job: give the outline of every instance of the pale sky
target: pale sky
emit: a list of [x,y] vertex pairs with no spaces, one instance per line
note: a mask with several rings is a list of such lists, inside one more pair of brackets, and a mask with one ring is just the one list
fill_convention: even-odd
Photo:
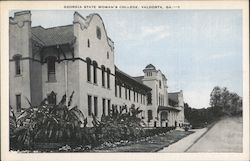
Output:
[[[132,76],[141,76],[146,65],[150,63],[165,74],[168,80],[168,91],[173,92],[183,90],[184,94],[184,101],[194,108],[201,108],[209,106],[209,102],[210,94],[214,86],[228,87],[229,90],[237,93],[242,96],[243,85],[242,62],[242,10],[149,10],[80,10],[79,13],[85,17],[91,13],[98,13],[102,18],[109,37],[114,41],[115,47],[115,64],[122,70]],[[32,26],[54,27],[55,26],[72,24],[74,11],[32,11]]]

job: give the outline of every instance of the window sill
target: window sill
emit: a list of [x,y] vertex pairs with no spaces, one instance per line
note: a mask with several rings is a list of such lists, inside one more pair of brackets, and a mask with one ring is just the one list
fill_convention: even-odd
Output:
[[56,80],[52,80],[50,81],[46,81],[46,83],[57,83],[57,81]]
[[22,77],[22,74],[16,74],[15,77]]

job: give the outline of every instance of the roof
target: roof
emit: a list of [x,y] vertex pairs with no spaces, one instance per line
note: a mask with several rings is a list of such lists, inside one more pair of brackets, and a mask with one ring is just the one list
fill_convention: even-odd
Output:
[[165,110],[172,111],[181,111],[178,109],[173,107],[167,106],[158,106],[157,112]]
[[120,79],[122,80],[129,83],[130,84],[132,84],[138,86],[138,87],[143,89],[147,91],[151,91],[152,89],[146,85],[139,81],[138,81],[134,78],[126,73],[122,71],[116,67],[115,69],[116,75],[115,73],[116,77],[120,78],[118,77],[122,78]]
[[44,46],[62,45],[63,44],[72,43],[75,39],[74,33],[73,30],[73,25],[66,25],[68,26],[63,26],[48,28],[43,28],[42,26],[32,27],[31,34],[32,32],[32,39],[40,43]]
[[141,83],[143,83],[142,78],[143,80],[144,76],[136,76],[138,77],[133,77],[135,80]]
[[149,64],[144,68],[149,69],[156,69],[154,65],[150,64]]

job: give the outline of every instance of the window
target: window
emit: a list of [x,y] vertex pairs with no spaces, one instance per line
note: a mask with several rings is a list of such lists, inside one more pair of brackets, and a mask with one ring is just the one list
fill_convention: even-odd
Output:
[[102,64],[101,70],[102,68],[102,86],[105,87],[105,68]]
[[102,100],[103,114],[105,117],[106,113],[106,101],[104,97]]
[[161,88],[161,81],[159,79],[159,88]]
[[112,101],[108,100],[108,113],[110,116],[111,106],[111,102]]
[[117,98],[117,85],[115,81],[115,95]]
[[20,61],[22,56],[20,55],[16,55],[12,58],[15,60],[15,73],[16,75],[20,75],[21,73]]
[[138,101],[138,91],[137,93],[137,103]]
[[97,67],[98,65],[96,61],[93,61],[93,83],[97,84]]
[[107,59],[109,59],[109,52],[107,52]]
[[91,82],[91,59],[89,58],[86,59],[87,65],[87,81]]
[[94,115],[97,116],[98,114],[98,98],[96,97],[94,97]]
[[17,94],[16,97],[16,106],[17,112],[21,112],[21,94]]
[[56,103],[56,94],[53,90],[48,96],[47,98],[48,102],[48,104],[53,105],[57,104]]
[[119,87],[119,97],[121,98],[122,97],[121,90],[121,84]]
[[92,112],[92,96],[90,95],[88,95],[88,115],[91,116]]
[[88,48],[90,48],[90,40],[88,38],[87,43]]
[[131,90],[129,88],[129,101],[131,98]]
[[148,110],[148,121],[152,120],[153,118],[152,114],[152,110]]
[[141,104],[142,102],[143,99],[142,98],[142,93],[141,96]]
[[125,86],[125,98],[127,101],[127,88]]
[[136,95],[135,97],[136,93],[134,90],[134,103],[135,101]]
[[51,56],[47,58],[47,62],[48,76],[48,81],[51,82],[56,81],[56,77],[54,76],[56,76],[55,73],[56,75],[55,71],[55,67],[56,57],[53,57]]
[[107,88],[110,88],[110,70],[111,69],[107,68]]
[[152,95],[149,91],[149,93],[147,93],[147,105],[151,105],[152,103]]
[[96,30],[96,34],[98,39],[101,39],[101,30],[97,25]]

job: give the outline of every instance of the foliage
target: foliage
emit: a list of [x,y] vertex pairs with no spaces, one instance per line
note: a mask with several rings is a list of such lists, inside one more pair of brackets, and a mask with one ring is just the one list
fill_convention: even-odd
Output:
[[119,113],[116,106],[114,106],[109,115],[105,116],[102,116],[101,121],[98,121],[94,115],[93,116],[93,123],[95,131],[96,137],[99,141],[100,143],[105,142],[111,142],[118,141],[123,139],[124,140],[128,139],[129,140],[135,139],[141,136],[144,130],[142,125],[144,124],[142,120],[138,117],[137,116],[143,111],[138,108],[134,108],[136,106],[132,105],[128,112],[125,112],[126,106],[123,106]]
[[[68,142],[66,141],[76,142],[82,139],[81,130],[81,126],[86,126],[86,120],[83,115],[81,111],[76,107],[70,108],[74,92],[73,91],[66,106],[66,95],[64,95],[60,103],[55,105],[51,105],[46,103],[46,99],[38,106],[32,106],[30,103],[30,107],[21,113],[15,122],[16,124],[12,123],[11,126],[12,135],[11,139],[15,142],[16,145],[26,146],[27,147],[31,147],[34,142]],[[10,121],[14,123],[15,117],[9,117],[14,121]]]
[[223,115],[233,115],[240,114],[242,111],[242,99],[238,94],[231,92],[225,87],[221,88],[217,86],[216,85],[210,95],[210,104],[212,108],[213,111],[214,109],[214,113],[220,116]]
[[222,88],[215,86],[210,95],[210,103],[211,107],[198,109],[192,108],[186,103],[184,105],[184,110],[185,118],[191,123],[194,128],[197,128],[206,126],[206,124],[210,123],[218,119],[223,116],[227,115],[228,116],[241,115],[242,113],[242,98],[237,94],[229,91],[226,87]]

